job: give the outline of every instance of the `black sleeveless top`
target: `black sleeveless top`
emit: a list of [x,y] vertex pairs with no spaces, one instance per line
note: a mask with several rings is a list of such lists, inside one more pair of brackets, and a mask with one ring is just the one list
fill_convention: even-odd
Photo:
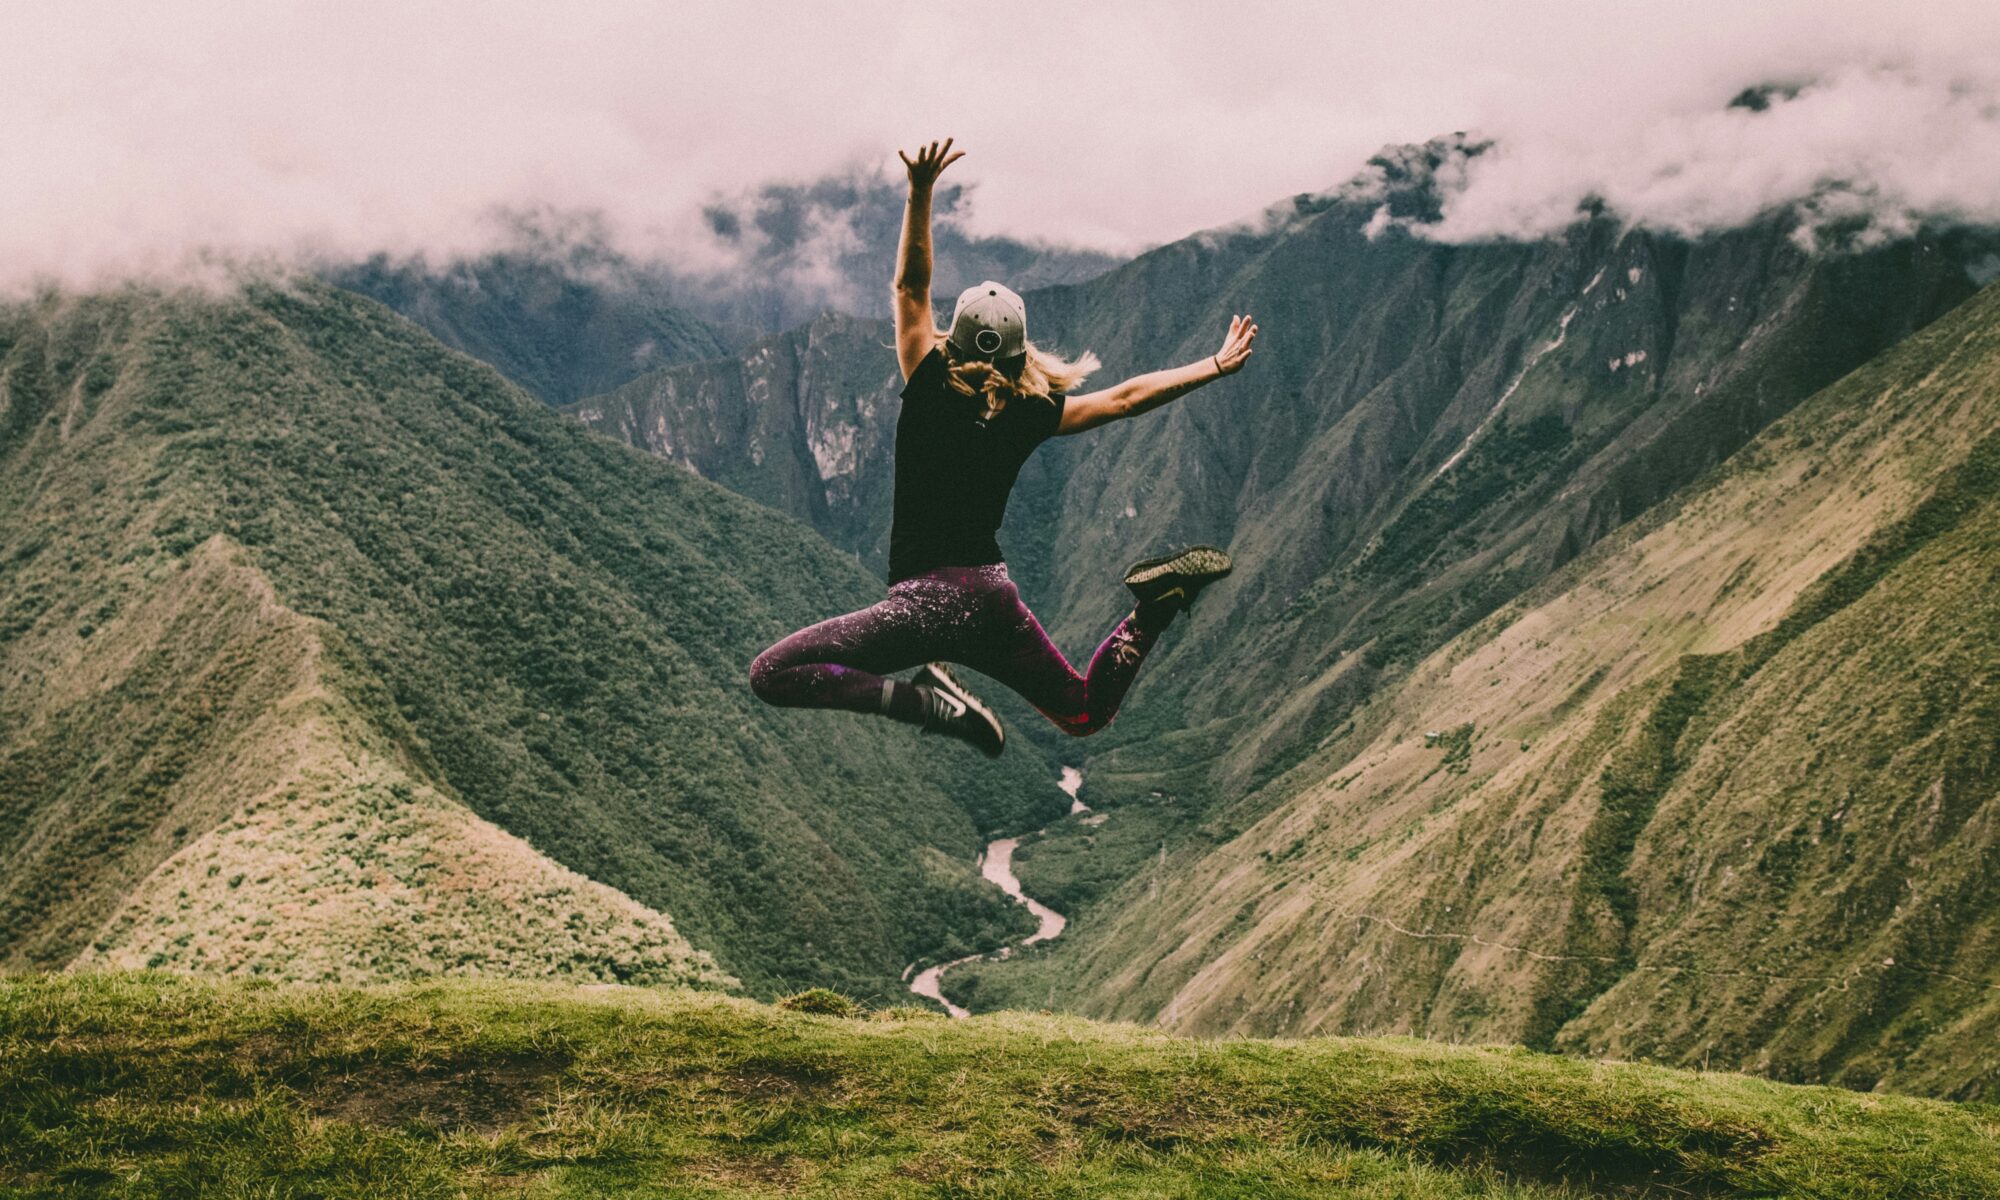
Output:
[[996,537],[1014,481],[1030,453],[1057,430],[1066,397],[1013,397],[997,415],[984,419],[984,396],[960,394],[947,383],[948,368],[941,348],[932,348],[904,387],[895,440],[895,481],[888,578],[891,584],[940,567],[985,565],[1004,561]]

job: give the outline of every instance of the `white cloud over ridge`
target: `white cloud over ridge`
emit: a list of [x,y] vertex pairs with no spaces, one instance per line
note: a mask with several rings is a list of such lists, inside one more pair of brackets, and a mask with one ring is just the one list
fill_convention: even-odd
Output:
[[1760,106],[1732,105],[1658,114],[1629,138],[1608,142],[1598,138],[1531,137],[1500,141],[1470,161],[1449,188],[1444,216],[1426,232],[1442,240],[1539,237],[1574,222],[1580,201],[1595,201],[1628,222],[1688,235],[1743,225],[1778,204],[1797,204],[1811,228],[1857,227],[1863,244],[1909,235],[1923,224],[2000,224],[2000,69],[1993,78],[1932,76],[1898,66],[1842,66],[1820,77],[1792,85]]
[[[1629,220],[1694,234],[1810,195],[1827,216],[1845,212],[1885,235],[1928,221],[2000,222],[2000,13],[1993,4],[1943,0],[1912,8],[1851,0],[1578,4],[1518,0],[1407,7],[1349,3],[1058,6],[1031,0],[994,12],[881,2],[850,5],[604,2],[562,7],[518,1],[320,4],[210,0],[52,5],[0,0],[0,286],[42,279],[84,284],[138,271],[174,271],[203,256],[474,255],[518,238],[518,214],[589,212],[621,250],[716,271],[737,261],[700,219],[703,202],[771,182],[900,168],[894,150],[951,133],[969,154],[948,176],[971,186],[967,231],[1129,252],[1262,211],[1277,197],[1325,190],[1382,146],[1467,129],[1494,147],[1465,166],[1430,237],[1531,237],[1561,226],[1592,196]],[[1801,83],[1797,97],[1758,114],[1724,106],[1746,85]]]

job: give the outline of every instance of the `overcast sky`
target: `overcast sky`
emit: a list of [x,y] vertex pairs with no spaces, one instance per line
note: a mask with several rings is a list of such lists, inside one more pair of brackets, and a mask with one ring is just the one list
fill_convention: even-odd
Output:
[[[494,243],[504,209],[595,210],[633,251],[695,255],[694,214],[705,197],[847,170],[901,170],[895,151],[950,134],[967,154],[947,175],[974,188],[972,229],[1128,252],[1246,217],[1285,196],[1339,185],[1378,147],[1463,129],[1495,140],[1448,210],[1447,237],[1531,236],[1564,223],[1585,194],[1601,195],[1629,219],[1693,231],[1838,183],[1822,206],[1866,212],[1887,230],[1925,219],[2000,220],[2000,3],[1760,0],[1366,3],[907,4],[657,3],[92,3],[0,2],[0,283],[43,274],[74,282],[177,263],[194,248],[260,253],[468,252]],[[1768,80],[1809,85],[1798,99],[1759,116],[1723,107],[1741,87]]]

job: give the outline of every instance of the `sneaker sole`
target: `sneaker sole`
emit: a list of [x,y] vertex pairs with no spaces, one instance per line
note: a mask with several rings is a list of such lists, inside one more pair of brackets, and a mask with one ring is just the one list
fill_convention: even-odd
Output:
[[1145,583],[1168,574],[1177,573],[1196,578],[1219,578],[1233,571],[1233,561],[1226,552],[1211,546],[1196,546],[1174,554],[1138,562],[1129,567],[1124,578],[1124,583],[1129,586]]
[[928,664],[918,674],[929,674],[933,682],[932,686],[941,687],[967,706],[969,711],[977,712],[998,731],[998,744],[990,751],[977,747],[989,757],[997,758],[1004,749],[1006,735],[1004,726],[991,708],[972,693],[940,664]]

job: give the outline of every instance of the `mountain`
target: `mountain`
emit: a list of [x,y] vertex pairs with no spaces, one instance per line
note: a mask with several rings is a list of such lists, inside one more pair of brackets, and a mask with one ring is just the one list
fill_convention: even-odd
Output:
[[[1166,245],[1091,281],[1027,296],[1037,340],[1104,358],[1102,383],[1207,354],[1234,313],[1253,312],[1263,329],[1251,368],[1153,416],[1047,445],[1024,474],[1001,538],[1025,590],[1064,647],[1083,651],[1119,609],[1116,571],[1154,547],[1201,540],[1230,545],[1239,566],[1163,644],[1107,733],[1051,751],[1085,770],[1085,799],[1110,818],[1022,848],[1027,889],[1076,916],[1075,933],[1036,954],[950,976],[960,1003],[1050,1005],[1207,1032],[1414,1031],[1722,1061],[1796,1077],[1977,1093],[1986,1083],[1944,1065],[1962,1042],[1946,1036],[1901,1066],[1883,1060],[1898,1040],[1859,1021],[1839,1046],[1811,1050],[1776,1037],[1767,1062],[1749,1028],[1714,1017],[1613,1037],[1635,1017],[1588,1017],[1645,989],[1608,982],[1652,934],[1636,871],[1652,861],[1638,831],[1658,805],[1620,803],[1598,821],[1594,788],[1606,762],[1543,760],[1550,713],[1593,719],[1621,676],[1582,671],[1554,699],[1497,670],[1477,706],[1449,693],[1421,717],[1390,706],[1414,698],[1451,640],[1572,574],[1602,546],[1677,512],[1685,493],[1801,403],[1957,308],[1990,272],[1991,234],[1946,230],[1883,246],[1807,231],[1792,212],[1696,240],[1627,227],[1599,214],[1546,242],[1449,245],[1422,236],[1437,163],[1466,148],[1436,145],[1386,153],[1369,175],[1331,193],[1293,198],[1249,222]],[[659,371],[571,409],[582,420],[802,516],[873,566],[882,560],[896,380],[887,325],[824,321],[757,344],[737,361]],[[1392,710],[1401,736],[1439,734],[1422,764],[1456,784],[1505,736],[1548,796],[1572,795],[1568,850],[1548,851],[1573,905],[1506,901],[1538,937],[1504,941],[1569,963],[1561,970],[1502,965],[1448,995],[1395,929],[1459,931],[1436,914],[1503,902],[1476,882],[1528,853],[1507,823],[1451,825],[1450,842],[1416,839],[1424,824],[1357,776]],[[1329,859],[1370,864],[1351,901],[1308,904],[1303,883]],[[1825,548],[1769,541],[1793,591],[1837,564]],[[1790,837],[1784,806],[1747,796],[1738,834],[1758,846]],[[1836,978],[1862,960],[1853,947],[1796,965],[1802,979]],[[1785,746],[1771,770],[1814,779],[1824,752]],[[1322,792],[1321,806],[1274,841],[1241,841]],[[1656,706],[1633,693],[1609,740],[1636,738]],[[1981,901],[1968,897],[1949,927],[1976,940]],[[1938,1001],[1937,1020],[1955,1020],[1979,1008],[1969,995]],[[1763,1018],[1796,1031],[1805,1019],[1771,996]],[[1681,732],[1674,700],[1646,745]],[[1405,921],[1406,904],[1440,898],[1432,921]],[[1475,714],[1517,700],[1536,720]],[[1856,520],[1839,545],[1852,552],[1876,525]],[[1918,851],[1902,846],[1879,869],[1907,868]],[[1465,938],[1439,936],[1431,954],[1451,958]],[[1646,653],[1688,649],[1665,634]],[[1261,934],[1263,913],[1297,916]]]
[[[1472,245],[1439,244],[1377,220],[1382,211],[1421,211],[1429,186],[1422,155],[1384,156],[1398,181],[1297,198],[1248,223],[1163,246],[1084,284],[1037,290],[1027,297],[1037,340],[1073,351],[1095,349],[1107,367],[1087,388],[1208,354],[1236,312],[1254,312],[1263,330],[1251,368],[1157,414],[1044,446],[1022,475],[1002,538],[1016,573],[1063,645],[1085,646],[1117,609],[1116,572],[1152,548],[1192,540],[1230,544],[1239,568],[1140,681],[1127,716],[1086,747],[1101,789],[1118,774],[1148,775],[1181,756],[1152,742],[1201,724],[1233,752],[1181,786],[1232,795],[1289,764],[1379,683],[1711,467],[1794,404],[1965,299],[1993,239],[1959,233],[1835,253],[1804,249],[1796,220],[1778,213],[1759,225],[1693,242],[1591,218],[1557,241]],[[887,324],[829,317],[753,345],[735,360],[664,369],[569,409],[586,423],[804,518],[878,571],[886,559],[890,460],[899,386]],[[1306,680],[1311,719],[1244,737],[1274,686]],[[1366,643],[1367,661],[1327,674],[1345,649]],[[1107,750],[1138,742],[1127,769]]]
[[[440,264],[382,257],[328,266],[327,280],[385,303],[451,346],[488,362],[524,389],[557,406],[611,390],[640,375],[670,365],[725,357],[730,350],[833,311],[885,320],[906,191],[905,181],[879,172],[832,176],[804,183],[776,183],[710,201],[673,262],[648,260],[618,250],[600,224],[586,220],[518,222],[518,247]],[[971,233],[971,189],[946,184],[934,195],[935,269],[944,296],[989,277],[1007,278],[1029,287],[1075,282],[1103,273],[1121,260],[1099,251]]]
[[0,964],[19,969],[105,961],[344,980],[455,972],[729,982],[762,994],[815,982],[889,995],[912,959],[994,943],[1027,919],[972,868],[982,831],[1038,824],[1066,807],[1050,766],[1027,747],[997,766],[880,721],[769,709],[750,695],[745,670],[755,651],[794,627],[878,597],[879,583],[800,524],[675,468],[593,436],[374,302],[308,280],[226,293],[46,295],[0,312]]
[[[1032,963],[1008,962],[968,981],[988,1004],[1023,995],[1186,1031],[1397,1032],[1451,1040],[1508,1040],[1588,1054],[1750,1070],[1783,1078],[1977,1098],[2000,1093],[2000,1067],[1985,1050],[2000,1031],[2000,900],[1991,871],[2000,841],[2000,287],[1994,287],[1800,405],[1703,478],[1425,658],[1395,686],[1378,691],[1280,778],[1184,820],[1185,838],[1083,905],[1071,943]],[[1161,843],[1163,797],[1023,847],[1014,860],[1029,892],[1052,897],[1094,857],[1141,857]],[[1268,718],[1299,721],[1303,686]],[[1327,669],[1338,674],[1366,660],[1362,644]]]
[[1135,1027],[1024,1013],[956,1022],[910,1007],[843,1016],[825,994],[789,998],[776,1007],[667,989],[492,981],[310,988],[148,974],[97,972],[0,980],[0,1087],[15,1101],[0,1109],[0,1173],[29,1193],[426,1195],[928,1197],[943,1195],[1252,1197],[1363,1196],[1561,1200],[1584,1196],[1796,1197],[1802,1200],[1982,1200],[2000,1191],[2000,1156],[1990,1108],[1781,1085],[1724,1073],[1573,1061],[1501,1048],[1453,1047],[1401,1039],[1194,1042]]
[[[894,428],[902,380],[894,354],[893,329],[887,322],[828,312],[796,330],[757,340],[739,356],[650,373],[609,393],[564,408],[586,426],[678,464],[739,493],[806,520],[833,543],[856,553],[877,572],[886,569]],[[1035,476],[1039,461],[1032,460],[1024,473]]]
[[487,362],[519,386],[553,405],[615,388],[636,375],[668,364],[720,357],[729,351],[723,336],[685,307],[672,283],[596,245],[587,243],[498,254],[437,266],[380,257],[328,271],[328,281],[384,303],[420,325],[445,344]]

